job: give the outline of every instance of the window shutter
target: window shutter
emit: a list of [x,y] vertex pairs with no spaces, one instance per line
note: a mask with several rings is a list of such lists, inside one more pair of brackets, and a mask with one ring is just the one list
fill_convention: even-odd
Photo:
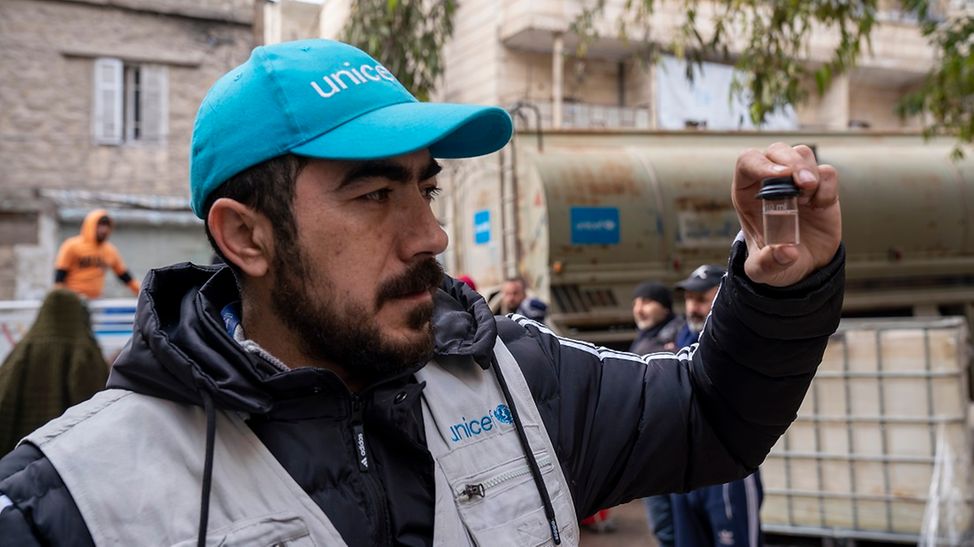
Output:
[[141,108],[141,104],[135,106],[136,89],[141,86],[136,83],[137,75],[140,70],[139,65],[123,65],[123,94],[124,124],[123,122],[124,141],[130,143],[136,140],[136,126],[141,127],[141,116],[137,116],[136,113]]
[[122,143],[123,139],[122,114],[123,96],[123,64],[121,60],[112,58],[96,58],[94,65],[94,72],[93,139],[98,144],[117,145]]
[[165,144],[168,131],[168,67],[164,65],[141,65],[141,109],[142,117],[141,132],[142,140],[148,143],[154,143]]

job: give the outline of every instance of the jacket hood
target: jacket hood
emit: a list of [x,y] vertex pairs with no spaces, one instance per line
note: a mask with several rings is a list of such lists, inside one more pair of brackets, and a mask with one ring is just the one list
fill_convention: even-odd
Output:
[[[113,366],[107,387],[125,389],[186,404],[202,405],[202,392],[208,393],[216,407],[256,414],[267,414],[277,400],[305,394],[314,389],[345,389],[339,377],[326,369],[309,367],[280,371],[255,354],[244,350],[226,331],[220,310],[240,298],[235,279],[229,268],[221,266],[203,266],[184,263],[151,271],[146,278],[137,306],[133,336]],[[446,276],[434,296],[433,326],[436,356],[446,358],[468,357],[487,367],[497,334],[494,318],[482,297],[461,283]]]
[[67,289],[54,289],[47,294],[30,329],[22,339],[64,340],[64,341],[81,340],[94,342],[91,326],[89,312],[76,293]]
[[435,354],[439,357],[471,357],[484,368],[488,369],[497,333],[494,317],[484,298],[464,283],[444,275],[441,285],[434,298],[435,305],[433,319],[433,326],[435,338]]
[[85,242],[90,243],[98,243],[96,237],[97,225],[101,218],[107,217],[111,220],[106,210],[102,209],[95,209],[87,214],[81,226],[80,235]]

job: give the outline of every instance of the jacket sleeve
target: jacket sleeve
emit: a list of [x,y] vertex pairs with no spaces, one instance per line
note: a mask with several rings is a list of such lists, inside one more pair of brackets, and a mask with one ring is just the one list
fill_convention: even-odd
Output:
[[107,242],[103,244],[105,247],[105,254],[109,265],[117,277],[120,276],[128,271],[127,267],[119,252],[115,246]]
[[24,443],[0,460],[0,542],[4,545],[31,546],[51,545],[73,547],[93,547],[94,543],[83,519],[68,490],[51,464],[35,446]]
[[63,270],[70,273],[70,272],[74,266],[75,258],[75,246],[73,238],[62,243],[59,249],[55,262],[55,270]]
[[844,250],[841,246],[830,264],[790,288],[775,288],[753,283],[744,275],[745,244],[736,242],[727,273],[698,344],[674,354],[652,354],[640,357],[558,337],[542,325],[518,316],[498,321],[499,333],[520,364],[571,487],[579,517],[638,497],[667,492],[679,492],[740,478],[755,470],[794,418],[840,316],[844,279]]

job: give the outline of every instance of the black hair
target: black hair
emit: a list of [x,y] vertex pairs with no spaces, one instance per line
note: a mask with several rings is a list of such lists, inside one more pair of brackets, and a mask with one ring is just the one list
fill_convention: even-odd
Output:
[[207,217],[214,202],[221,198],[228,198],[243,204],[268,217],[273,228],[275,241],[287,245],[296,242],[297,232],[292,208],[296,179],[308,162],[308,158],[289,154],[285,154],[260,163],[234,175],[211,192],[206,201],[203,210],[205,232],[211,246],[218,257],[232,269],[239,282],[243,282],[240,268],[224,255],[215,241],[209,228]]

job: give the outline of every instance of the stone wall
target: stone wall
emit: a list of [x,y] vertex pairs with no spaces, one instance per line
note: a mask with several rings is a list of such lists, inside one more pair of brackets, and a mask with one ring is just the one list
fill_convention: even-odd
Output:
[[[187,192],[189,143],[195,113],[206,90],[223,73],[246,59],[255,43],[250,24],[241,22],[249,2],[191,2],[187,1],[69,2],[22,0],[6,0],[0,4],[0,114],[0,189],[35,187],[85,189],[184,196]],[[117,57],[127,61],[160,63],[168,67],[169,132],[164,142],[114,145],[95,145],[92,135],[94,58],[103,56]],[[150,5],[178,12],[178,8],[195,8],[199,13],[212,3],[207,19],[139,10]],[[216,20],[221,5],[239,7],[227,11],[227,21]]]
[[[255,4],[250,0],[4,0],[0,2],[0,168],[0,300],[15,298],[40,298],[52,281],[53,261],[61,236],[57,211],[35,195],[38,189],[52,188],[177,196],[188,196],[189,149],[193,122],[201,99],[218,77],[247,58],[255,43],[252,25]],[[168,131],[164,139],[111,145],[97,145],[92,137],[94,64],[97,57],[116,57],[127,63],[153,63],[168,67]],[[185,228],[153,227],[159,239],[197,241],[201,235],[184,236]],[[140,277],[152,263],[138,259],[145,246],[133,245],[123,251]],[[205,239],[194,253],[180,251],[176,260],[205,258]]]

